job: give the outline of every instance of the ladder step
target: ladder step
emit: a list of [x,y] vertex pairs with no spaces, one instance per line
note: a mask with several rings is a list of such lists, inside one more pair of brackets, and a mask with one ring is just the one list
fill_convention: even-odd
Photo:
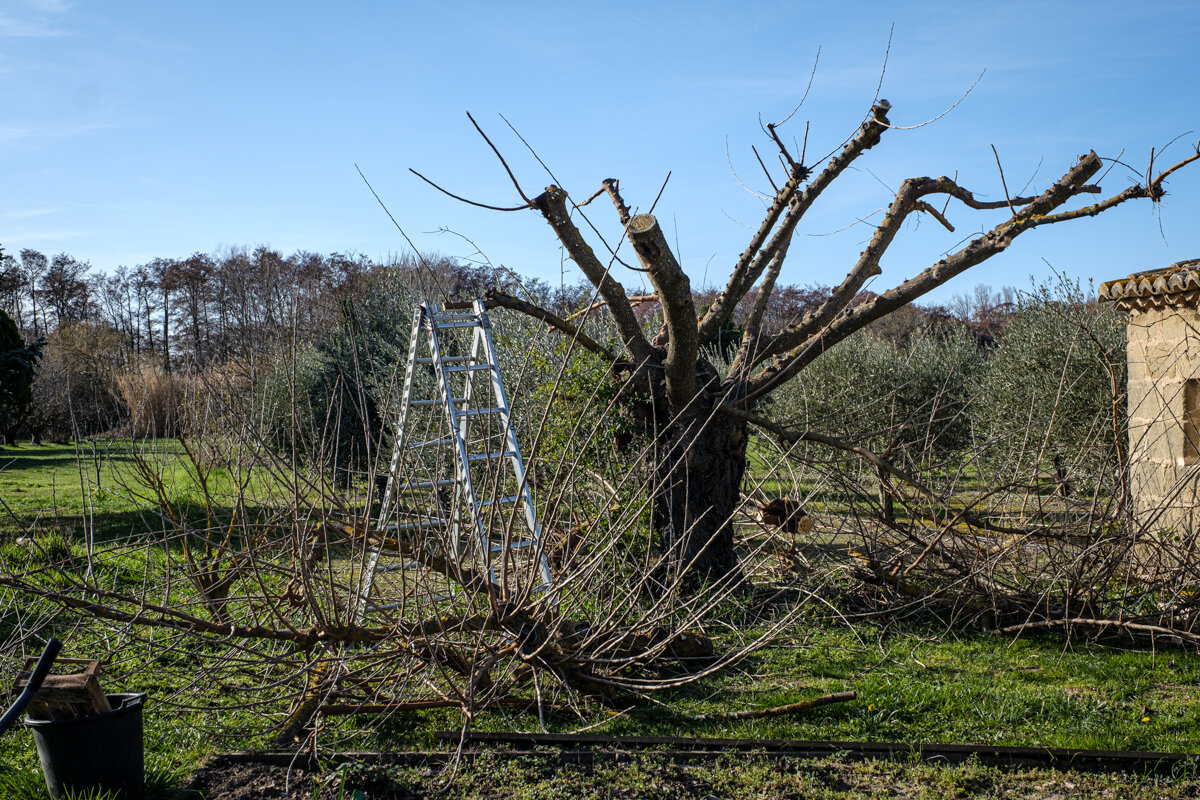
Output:
[[[472,357],[468,355],[462,355],[458,356],[445,356],[441,358],[441,363],[452,363],[470,360]],[[416,363],[426,364],[433,363],[434,359],[431,357],[416,358]]]
[[415,482],[402,485],[396,488],[396,492],[430,488],[435,488],[440,486],[451,485],[455,483],[455,479],[442,479],[440,480]]
[[439,330],[462,328],[470,328],[479,327],[480,323],[476,318],[472,318],[459,321],[454,320],[448,321],[434,321],[434,329]]
[[480,316],[473,312],[452,312],[434,313],[430,315],[430,319],[435,322],[453,321],[460,320],[472,320],[478,322]]
[[494,544],[489,547],[490,552],[498,552],[506,550],[515,550],[528,549],[532,547],[536,547],[537,543],[532,540],[520,540],[511,542],[507,544]]
[[373,612],[392,610],[406,606],[408,604],[404,602],[393,602],[389,603],[366,603],[366,609]]
[[406,443],[405,448],[422,448],[428,446],[443,444],[450,444],[456,441],[452,438],[443,438],[441,439],[430,440],[418,442]]
[[[435,398],[433,399],[411,400],[409,404],[412,406],[428,406],[442,403],[441,399]],[[457,404],[465,401],[469,398],[459,397],[451,398],[451,402]]]
[[520,495],[512,496],[487,499],[479,502],[478,506],[481,510],[496,504],[503,504],[514,503],[520,500]]
[[392,610],[403,607],[407,605],[421,604],[429,602],[439,602],[454,597],[453,593],[441,593],[431,596],[419,596],[410,598],[407,602],[403,601],[384,603],[368,603],[366,607],[371,611],[381,611]]
[[383,527],[382,530],[392,532],[423,529],[452,524],[450,520],[431,519],[415,523],[408,523],[399,525],[395,524],[389,524]]
[[[436,398],[432,399],[410,400],[409,406],[424,406],[437,405],[442,403],[441,399]],[[495,408],[491,409],[485,409],[478,411],[471,412],[465,411],[460,411],[456,413],[489,413],[504,410],[500,408]],[[450,402],[457,404],[467,401],[470,398],[460,397],[453,397]],[[491,366],[484,365],[477,368],[483,369],[487,369]]]
[[420,563],[415,561],[409,561],[398,564],[376,565],[375,570],[376,573],[397,572],[420,566]]
[[474,461],[500,458],[507,457],[515,457],[519,454],[515,451],[499,451],[495,452],[472,455],[467,457],[467,461]]
[[480,370],[489,370],[495,368],[490,364],[473,364],[473,365],[445,367],[444,371],[447,372],[475,371]]
[[455,413],[461,416],[475,416],[480,415],[506,412],[507,409],[500,407],[492,407],[488,408],[480,408],[466,409]]

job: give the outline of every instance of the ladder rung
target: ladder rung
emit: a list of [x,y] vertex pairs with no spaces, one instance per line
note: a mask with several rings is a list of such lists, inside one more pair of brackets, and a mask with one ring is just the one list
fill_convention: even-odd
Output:
[[[445,356],[441,358],[441,363],[451,363],[470,360],[472,357],[468,355],[462,355],[458,356]],[[423,357],[415,359],[417,363],[426,364],[433,363],[435,360],[431,357]]]
[[456,412],[461,416],[473,416],[486,414],[506,412],[506,409],[502,407],[492,407],[488,408],[481,408],[467,409]]
[[512,496],[487,499],[479,502],[479,508],[481,509],[486,508],[498,503],[514,503],[520,500],[520,495]]
[[381,611],[392,610],[403,607],[408,604],[404,602],[392,602],[390,603],[367,603],[366,608],[370,611]]
[[438,322],[460,320],[470,320],[479,321],[479,315],[473,312],[452,312],[435,313],[430,315],[431,321]]
[[470,328],[479,327],[480,323],[477,319],[472,317],[471,319],[444,321],[436,321],[433,326],[439,330],[458,328]]
[[418,442],[406,443],[405,448],[419,448],[433,445],[444,444],[449,444],[454,442],[454,438],[444,438],[440,439],[430,440]]
[[[439,404],[442,402],[439,398],[431,399],[413,400],[408,403],[412,406],[425,406]],[[460,403],[465,401],[469,398],[461,397],[455,397],[451,399],[451,403]]]
[[518,455],[515,451],[497,451],[495,452],[472,455],[467,457],[467,461],[474,461],[507,457],[514,457]]
[[446,367],[445,372],[474,371],[491,369],[494,367],[490,364],[475,364],[471,365]]
[[403,607],[407,605],[420,604],[428,602],[438,602],[454,597],[453,593],[441,593],[431,596],[419,596],[410,598],[407,602],[403,601],[384,603],[367,603],[367,609],[373,611],[382,611],[391,610]]
[[450,520],[434,519],[430,519],[415,523],[408,523],[399,525],[395,524],[389,524],[383,527],[383,531],[389,531],[396,532],[408,530],[414,530],[452,524]]
[[532,547],[536,547],[537,543],[532,540],[520,540],[502,544],[494,544],[489,548],[491,552],[498,552],[506,550],[513,550],[528,549]]
[[[436,405],[441,402],[439,398],[435,398],[431,399],[424,399],[424,401],[408,401],[408,405]],[[463,403],[468,401],[469,397],[450,397],[450,403]],[[461,414],[466,414],[466,411],[457,411]]]
[[397,572],[420,566],[420,563],[415,561],[409,561],[399,564],[376,565],[375,573],[393,572]]
[[396,488],[396,492],[428,488],[434,488],[440,486],[450,485],[455,483],[455,479],[441,479],[441,480],[417,482],[405,484]]

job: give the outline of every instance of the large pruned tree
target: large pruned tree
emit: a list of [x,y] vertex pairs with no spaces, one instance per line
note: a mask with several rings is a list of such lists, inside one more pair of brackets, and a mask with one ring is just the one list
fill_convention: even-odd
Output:
[[[903,180],[864,250],[842,280],[817,306],[780,329],[764,326],[777,281],[789,252],[797,226],[822,193],[891,129],[888,101],[879,100],[844,146],[822,162],[810,164],[787,147],[773,125],[765,126],[786,170],[760,223],[731,269],[725,286],[707,307],[697,308],[692,287],[653,214],[631,214],[616,179],[605,179],[594,196],[608,195],[639,264],[627,266],[648,276],[662,309],[660,328],[647,334],[624,287],[613,274],[616,253],[606,262],[595,251],[576,222],[568,192],[556,185],[530,198],[504,163],[524,204],[506,210],[531,209],[540,214],[606,306],[621,340],[618,353],[580,331],[580,325],[522,299],[494,291],[486,299],[490,306],[514,309],[546,322],[605,359],[651,439],[653,518],[660,550],[685,589],[713,580],[737,580],[739,573],[731,521],[740,502],[749,426],[758,425],[785,438],[818,442],[860,453],[887,477],[905,479],[904,473],[861,446],[812,431],[787,431],[756,414],[755,406],[805,369],[826,350],[872,322],[905,306],[970,268],[1003,252],[1021,235],[1036,228],[1095,216],[1136,198],[1161,199],[1167,176],[1200,157],[1199,152],[1104,199],[1087,205],[1072,204],[1078,196],[1103,194],[1100,186],[1091,183],[1105,163],[1095,152],[1087,152],[1042,194],[984,201],[949,177],[916,177]],[[956,200],[971,211],[1006,210],[1005,218],[911,278],[862,302],[854,302],[866,282],[881,273],[880,261],[910,216],[926,213],[953,232],[954,226],[932,202]],[[743,324],[740,344],[723,378],[707,356],[705,347],[727,326],[740,302],[753,292],[753,305]]]

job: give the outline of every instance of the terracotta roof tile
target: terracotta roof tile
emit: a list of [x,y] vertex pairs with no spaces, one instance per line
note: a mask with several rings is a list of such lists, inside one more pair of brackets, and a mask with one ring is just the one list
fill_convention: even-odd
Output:
[[1200,258],[1181,261],[1164,268],[1135,273],[1126,278],[1106,282],[1100,285],[1098,293],[1100,301],[1114,302],[1124,310],[1139,310],[1151,307],[1195,304],[1200,295]]

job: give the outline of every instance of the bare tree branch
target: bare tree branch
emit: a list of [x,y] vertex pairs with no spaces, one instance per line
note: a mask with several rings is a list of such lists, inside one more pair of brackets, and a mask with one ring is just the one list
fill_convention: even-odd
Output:
[[410,168],[408,170],[434,188],[452,198],[461,202],[474,206],[491,210],[507,212],[524,210],[530,206],[527,205],[518,206],[512,207],[499,207],[471,200],[456,194],[442,187],[414,169]]
[[761,224],[733,269],[726,287],[713,303],[699,323],[699,342],[709,341],[733,312],[740,300],[758,279],[787,239],[794,233],[797,224],[815,200],[857,158],[880,141],[880,137],[887,128],[887,112],[891,106],[885,101],[873,106],[868,118],[839,154],[830,160],[824,169],[800,192],[799,185],[808,175],[808,169],[799,163],[795,165],[787,182],[777,194]]
[[572,220],[566,207],[567,193],[553,185],[532,201],[541,213],[571,257],[597,289],[608,304],[626,349],[639,364],[651,357],[652,347],[646,339],[629,303],[624,289],[601,263]]
[[[1086,214],[1086,209],[1054,217],[1049,214],[1078,193],[1093,191],[1086,183],[1100,168],[1103,162],[1091,151],[1049,189],[1012,217],[999,224],[987,233],[974,239],[965,247],[869,302],[841,314],[835,321],[831,318],[848,305],[848,300],[831,314],[827,305],[781,333],[760,351],[760,362],[774,356],[771,363],[748,381],[748,390],[741,401],[747,403],[768,393],[796,374],[828,348],[874,320],[912,301],[964,271],[1005,250],[1021,233],[1047,223]],[[896,213],[889,212],[893,219],[903,208],[906,202],[915,202],[916,198],[933,193],[946,193],[959,198],[967,193],[946,177],[935,179],[909,179],[902,186]],[[874,253],[870,245],[855,270],[876,267],[883,250]],[[1102,206],[1109,207],[1134,196],[1148,196],[1149,188],[1136,191],[1127,190]],[[880,236],[890,221],[886,216],[872,241],[885,249],[890,240],[884,241]],[[855,275],[853,270],[847,281]]]
[[603,181],[601,190],[598,190],[597,194],[604,192],[608,193],[616,209],[621,224],[626,227],[629,225],[631,217],[629,208],[620,193],[618,179],[608,178]]
[[662,301],[666,319],[667,353],[664,364],[669,398],[674,408],[683,409],[688,405],[696,391],[695,370],[698,353],[696,313],[692,298],[690,282],[669,247],[655,217],[650,214],[637,214],[628,223],[628,237],[640,261],[647,270],[658,296]]
[[480,135],[490,147],[504,168],[509,177],[521,198],[525,201],[527,208],[531,203],[530,198],[526,195],[509,166],[497,147],[493,143],[468,111],[467,115],[472,124]]
[[484,296],[484,305],[488,308],[502,307],[517,311],[539,320],[551,327],[578,341],[580,345],[612,362],[616,360],[617,356],[583,332],[572,323],[540,307],[497,290],[491,290]]
[[1011,198],[1009,194],[1001,163],[994,144],[990,146],[993,152],[1001,179],[1002,185],[1005,195],[1006,201],[1013,216],[1015,216],[1016,212]]
[[743,374],[745,366],[754,362],[754,357],[759,344],[763,321],[776,283],[790,248],[791,241],[789,239],[777,252],[766,272],[756,297],[754,306],[746,321],[739,349],[730,365],[729,374],[735,376]]
[[927,179],[907,179],[902,184],[869,243],[843,281],[820,306],[793,329],[789,329],[757,349],[756,358],[739,366],[751,368],[764,358],[788,348],[790,342],[807,339],[813,332],[822,330],[848,306],[867,280],[881,273],[880,260],[893,241],[909,214],[918,209],[919,197],[937,190],[936,186]]
[[[594,310],[607,307],[607,303],[602,299],[594,302],[585,307],[571,313],[565,318],[569,322],[577,318],[585,316]],[[627,298],[630,304],[635,308],[643,304],[658,303],[659,299],[657,294],[645,294],[631,295]]]
[[754,146],[751,147],[751,148],[766,177],[772,188],[778,197],[779,190],[774,181],[771,175]]

